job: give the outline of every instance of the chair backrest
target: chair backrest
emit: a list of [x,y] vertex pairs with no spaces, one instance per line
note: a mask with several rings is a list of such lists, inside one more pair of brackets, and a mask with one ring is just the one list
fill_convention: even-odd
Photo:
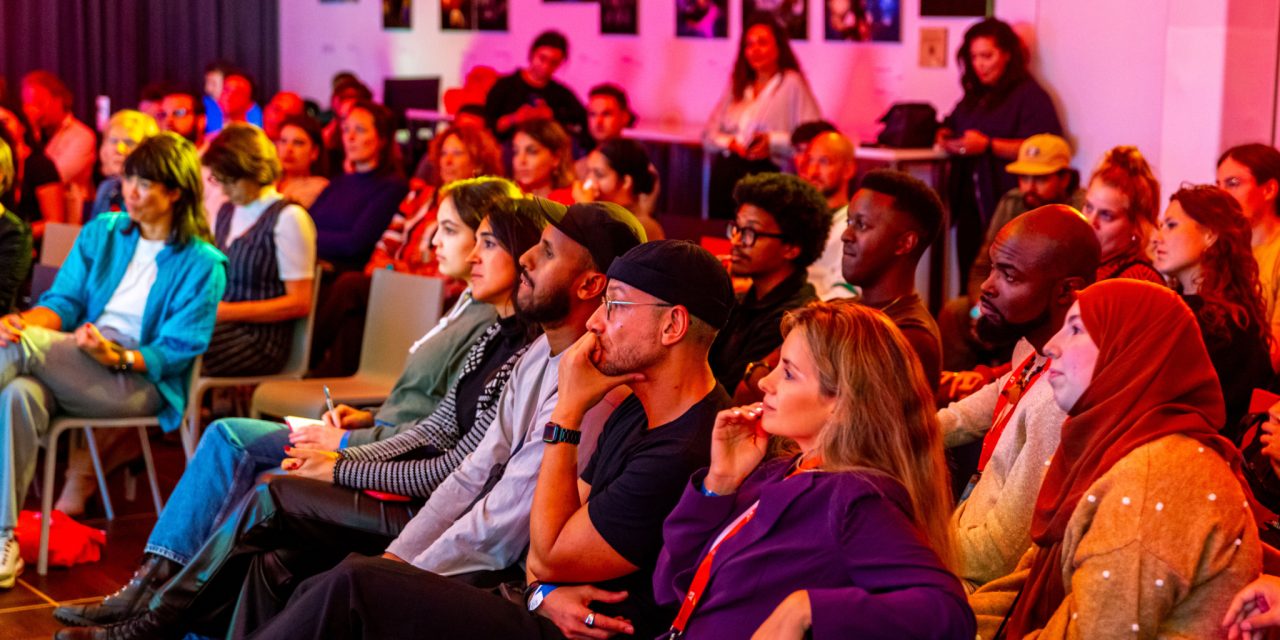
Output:
[[45,225],[39,264],[54,267],[60,267],[70,252],[81,229],[80,225],[50,222]]
[[385,269],[374,270],[366,319],[358,375],[396,379],[403,370],[409,347],[438,321],[442,313],[444,289],[444,279],[401,273]]
[[299,318],[295,322],[293,329],[291,351],[289,357],[279,375],[296,375],[300,377],[306,372],[313,336],[318,303],[321,280],[321,268],[317,267],[314,274],[310,309],[307,315]]

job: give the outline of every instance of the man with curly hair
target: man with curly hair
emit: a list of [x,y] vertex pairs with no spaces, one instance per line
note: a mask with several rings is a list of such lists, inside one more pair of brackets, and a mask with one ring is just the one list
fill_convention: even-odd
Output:
[[823,196],[811,185],[796,176],[777,173],[763,173],[741,179],[735,186],[733,195],[737,210],[736,218],[728,227],[728,236],[732,243],[731,271],[734,276],[752,278],[751,287],[739,297],[727,323],[712,346],[710,360],[715,377],[727,389],[735,389],[746,373],[748,366],[759,361],[780,346],[783,339],[778,327],[785,312],[817,299],[814,287],[808,283],[807,267],[821,255],[831,227],[832,215]]

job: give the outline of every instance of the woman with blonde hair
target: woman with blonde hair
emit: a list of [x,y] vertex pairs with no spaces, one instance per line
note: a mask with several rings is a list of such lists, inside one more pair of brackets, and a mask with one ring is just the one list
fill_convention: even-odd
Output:
[[1119,277],[1164,284],[1164,278],[1153,267],[1147,252],[1158,214],[1159,183],[1140,151],[1133,146],[1117,146],[1107,152],[1089,179],[1083,212],[1094,229],[1102,248],[1101,261],[1097,271],[1096,282]]
[[[664,527],[664,547],[654,574],[655,596],[660,604],[683,604],[671,628],[682,637],[801,637],[810,629],[815,636],[879,638],[974,638],[974,623],[958,578],[949,570],[955,557],[949,527],[949,483],[929,385],[911,346],[887,317],[874,309],[843,301],[811,304],[784,317],[780,366],[760,381],[764,402],[720,412],[713,431],[710,469],[696,473]],[[766,459],[771,438],[783,439],[792,455]]]

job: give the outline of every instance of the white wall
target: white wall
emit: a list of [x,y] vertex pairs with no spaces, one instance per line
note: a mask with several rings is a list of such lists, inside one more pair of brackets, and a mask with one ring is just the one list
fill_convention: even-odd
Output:
[[[1077,152],[1076,165],[1086,175],[1105,150],[1117,144],[1135,144],[1150,158],[1167,190],[1184,180],[1211,181],[1214,160],[1222,148],[1242,141],[1271,140],[1276,90],[1275,51],[1280,10],[1272,0],[1146,0],[1139,2],[1104,0],[996,0],[996,15],[1010,22],[1032,43],[1032,67],[1055,98]],[[647,124],[701,124],[727,82],[741,26],[739,0],[731,0],[730,38],[719,41],[674,38],[674,0],[645,0],[640,6],[640,36],[600,36],[597,4],[546,4],[539,0],[510,0],[510,33],[441,32],[438,0],[415,1],[412,31],[382,31],[378,0],[323,5],[316,0],[281,0],[281,84],[309,96],[327,99],[330,75],[343,68],[355,71],[378,91],[383,76],[442,76],[444,87],[458,86],[466,68],[486,63],[504,74],[524,63],[529,42],[542,29],[556,27],[571,37],[571,55],[559,78],[581,94],[598,82],[615,81],[627,87],[638,115]],[[827,43],[821,39],[821,0],[810,0],[810,41],[795,43],[796,50],[826,116],[860,139],[872,139],[879,128],[875,121],[894,100],[926,100],[946,114],[959,97],[958,73],[951,54],[946,69],[923,69],[918,66],[918,28],[939,25],[949,29],[948,48],[954,53],[970,20],[918,17],[918,0],[902,0],[902,43]]]

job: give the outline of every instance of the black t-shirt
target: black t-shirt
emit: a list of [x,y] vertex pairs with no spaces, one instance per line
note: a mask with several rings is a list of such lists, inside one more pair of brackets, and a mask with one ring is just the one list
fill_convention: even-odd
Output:
[[61,179],[54,164],[42,151],[34,150],[24,163],[20,199],[15,202],[15,189],[4,195],[3,205],[14,212],[20,218],[29,224],[43,219],[36,193],[37,188],[49,184],[59,183]]
[[917,293],[913,293],[899,297],[882,306],[874,305],[866,305],[884,312],[902,333],[920,360],[930,388],[936,394],[941,375],[942,345],[939,329],[934,319]]
[[659,607],[654,600],[652,587],[653,571],[662,546],[662,524],[679,500],[692,473],[709,465],[711,434],[716,414],[731,404],[731,399],[722,386],[717,385],[710,393],[675,420],[650,430],[644,408],[635,395],[630,396],[615,409],[606,422],[595,453],[582,475],[582,480],[591,485],[587,507],[592,524],[608,544],[625,559],[640,568],[631,574],[596,584],[600,588],[611,591],[627,591],[629,598],[616,605],[596,603],[592,607],[606,615],[627,617],[635,624],[636,638],[652,638],[668,628],[676,613],[674,609]]
[[455,394],[456,398],[457,421],[459,428],[459,438],[469,432],[474,424],[477,404],[485,387],[505,362],[531,341],[531,333],[526,323],[516,316],[498,319],[499,332],[486,346],[480,364],[471,374],[458,380]]
[[1274,376],[1270,362],[1268,344],[1251,328],[1242,328],[1227,316],[1224,331],[1216,331],[1208,321],[1204,298],[1198,295],[1184,295],[1184,300],[1196,316],[1207,351],[1219,379],[1225,405],[1227,419],[1221,433],[1234,441],[1237,445],[1241,444],[1239,424],[1248,410],[1248,405],[1254,388],[1271,388]]
[[519,70],[498,80],[488,93],[484,109],[488,126],[502,142],[509,141],[514,134],[514,130],[498,133],[497,122],[500,117],[513,113],[523,106],[535,106],[540,99],[552,110],[555,119],[570,135],[581,144],[586,133],[586,110],[575,94],[565,86],[552,79],[543,87],[534,87],[525,81]]

